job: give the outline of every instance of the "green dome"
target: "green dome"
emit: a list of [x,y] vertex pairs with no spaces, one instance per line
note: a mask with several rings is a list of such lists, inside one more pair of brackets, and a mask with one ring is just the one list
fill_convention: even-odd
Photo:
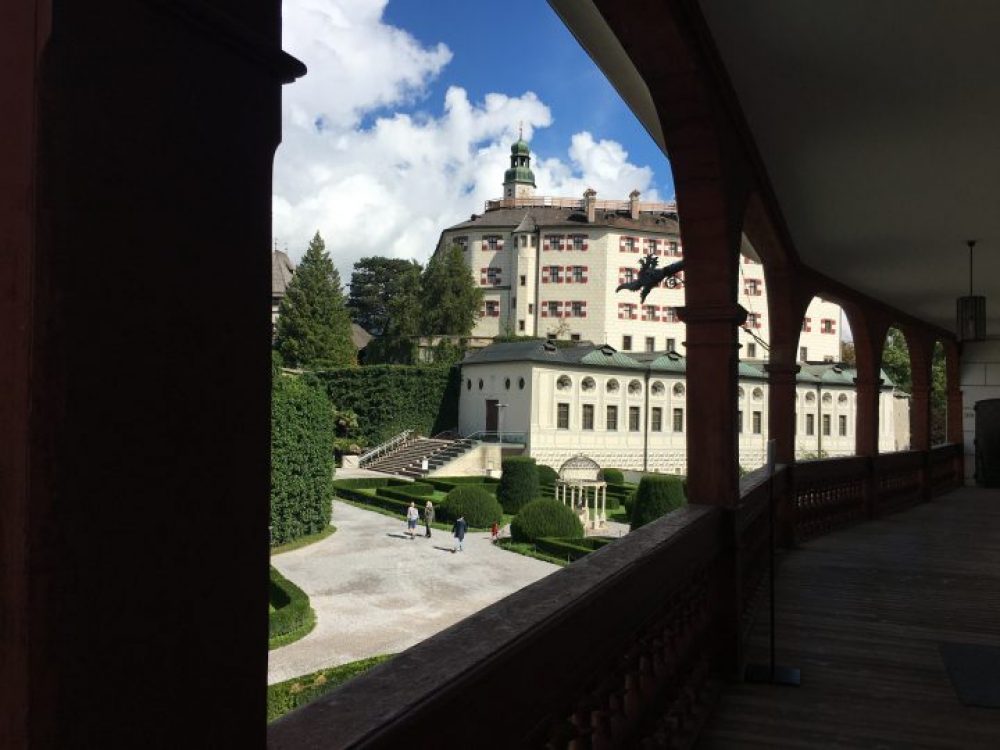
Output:
[[529,155],[530,151],[528,143],[521,139],[520,139],[511,146],[511,155]]
[[504,174],[504,182],[508,183],[512,182],[517,183],[526,183],[535,188],[535,182],[533,172],[529,167],[523,166],[517,166],[506,170]]

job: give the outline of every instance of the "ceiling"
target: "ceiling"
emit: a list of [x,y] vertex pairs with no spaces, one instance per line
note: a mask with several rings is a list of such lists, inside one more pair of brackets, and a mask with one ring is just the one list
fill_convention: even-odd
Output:
[[[810,267],[928,322],[954,331],[955,297],[968,293],[968,239],[977,239],[974,292],[988,296],[988,333],[1000,335],[1000,43],[1000,2],[927,0],[809,0],[698,0],[756,144],[800,258]],[[651,96],[631,79],[623,88],[600,56],[614,60],[619,77],[623,66],[606,27],[580,13],[576,28],[568,6],[593,4],[556,0],[552,3],[660,144],[659,125],[650,123]]]

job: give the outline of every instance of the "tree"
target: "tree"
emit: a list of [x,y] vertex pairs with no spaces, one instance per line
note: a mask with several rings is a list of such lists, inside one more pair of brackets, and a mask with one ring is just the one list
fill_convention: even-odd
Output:
[[681,477],[666,475],[647,475],[642,478],[636,492],[631,513],[631,529],[634,530],[664,515],[677,509],[686,503],[684,491],[684,481]]
[[522,507],[539,496],[539,485],[538,474],[534,458],[522,456],[504,458],[501,465],[502,473],[497,492],[497,498],[506,513],[518,513]]
[[908,393],[912,390],[912,379],[910,358],[905,338],[901,331],[895,328],[889,328],[882,354],[882,368],[896,387]]
[[454,245],[436,253],[428,263],[421,280],[421,295],[423,311],[422,335],[434,335],[468,336],[477,320],[483,301],[483,291],[475,283],[464,259],[461,247]]
[[366,348],[366,362],[371,363],[393,363],[406,364],[413,361],[414,340],[421,332],[421,266],[414,261],[380,257],[366,257],[356,263],[352,275],[348,308],[355,322],[377,337]]
[[280,306],[275,345],[287,366],[315,369],[332,368],[356,364],[356,352],[352,341],[350,319],[346,308],[339,274],[325,249],[325,244],[317,231],[294,275]]

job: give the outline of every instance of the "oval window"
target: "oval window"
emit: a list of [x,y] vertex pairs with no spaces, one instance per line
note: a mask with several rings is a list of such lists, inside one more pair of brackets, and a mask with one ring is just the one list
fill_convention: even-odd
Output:
[[654,381],[651,385],[651,393],[655,396],[662,396],[665,392],[665,388],[664,384],[660,381]]
[[640,381],[636,380],[631,380],[628,386],[628,391],[630,395],[636,395],[641,393],[642,387]]
[[520,379],[519,377],[518,385],[519,389],[523,390],[525,387],[525,380],[522,376]]
[[482,390],[484,386],[484,382],[483,379],[480,378],[478,382],[479,391],[480,390]]
[[606,387],[606,391],[609,393],[617,393],[620,387],[619,383],[616,379],[612,379],[607,382]]
[[471,379],[467,379],[467,390],[471,390],[472,386],[472,382]]
[[591,391],[595,389],[596,385],[595,380],[591,377],[587,377],[582,380],[581,386],[582,390],[587,391]]
[[674,396],[680,398],[684,397],[686,390],[683,384],[678,382],[673,385],[672,391]]
[[510,378],[506,378],[505,381],[505,388],[506,390],[510,390],[511,386],[511,382]]
[[563,391],[568,390],[572,384],[570,378],[566,375],[561,375],[557,380],[556,386],[558,390]]

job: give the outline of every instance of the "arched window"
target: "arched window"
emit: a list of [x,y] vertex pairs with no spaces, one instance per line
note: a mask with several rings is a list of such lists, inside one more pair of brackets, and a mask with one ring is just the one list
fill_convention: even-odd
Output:
[[562,391],[566,391],[571,387],[572,383],[571,379],[566,375],[561,375],[557,380],[556,386],[558,390]]
[[637,395],[641,393],[642,389],[642,385],[639,380],[632,379],[628,386],[628,393],[631,395]]
[[665,392],[665,387],[662,382],[657,380],[651,384],[651,391],[652,395],[657,396],[663,396]]
[[761,401],[763,398],[763,390],[759,387],[755,387],[752,392],[752,397],[754,401]]
[[593,378],[588,376],[583,379],[581,383],[581,387],[583,391],[587,392],[595,390],[596,384]]
[[679,382],[675,383],[672,389],[673,396],[677,398],[684,398],[686,391],[684,384]]
[[838,397],[838,404],[842,405],[847,404],[848,400],[848,396],[845,394],[840,394]]
[[832,395],[829,393],[825,393],[822,398],[823,405],[824,404],[832,404],[833,400]]
[[618,393],[620,389],[620,385],[617,379],[611,379],[607,381],[606,388],[607,393]]
[[815,402],[816,398],[815,394],[812,392],[807,392],[805,396],[805,399],[806,403],[810,403],[810,404]]

